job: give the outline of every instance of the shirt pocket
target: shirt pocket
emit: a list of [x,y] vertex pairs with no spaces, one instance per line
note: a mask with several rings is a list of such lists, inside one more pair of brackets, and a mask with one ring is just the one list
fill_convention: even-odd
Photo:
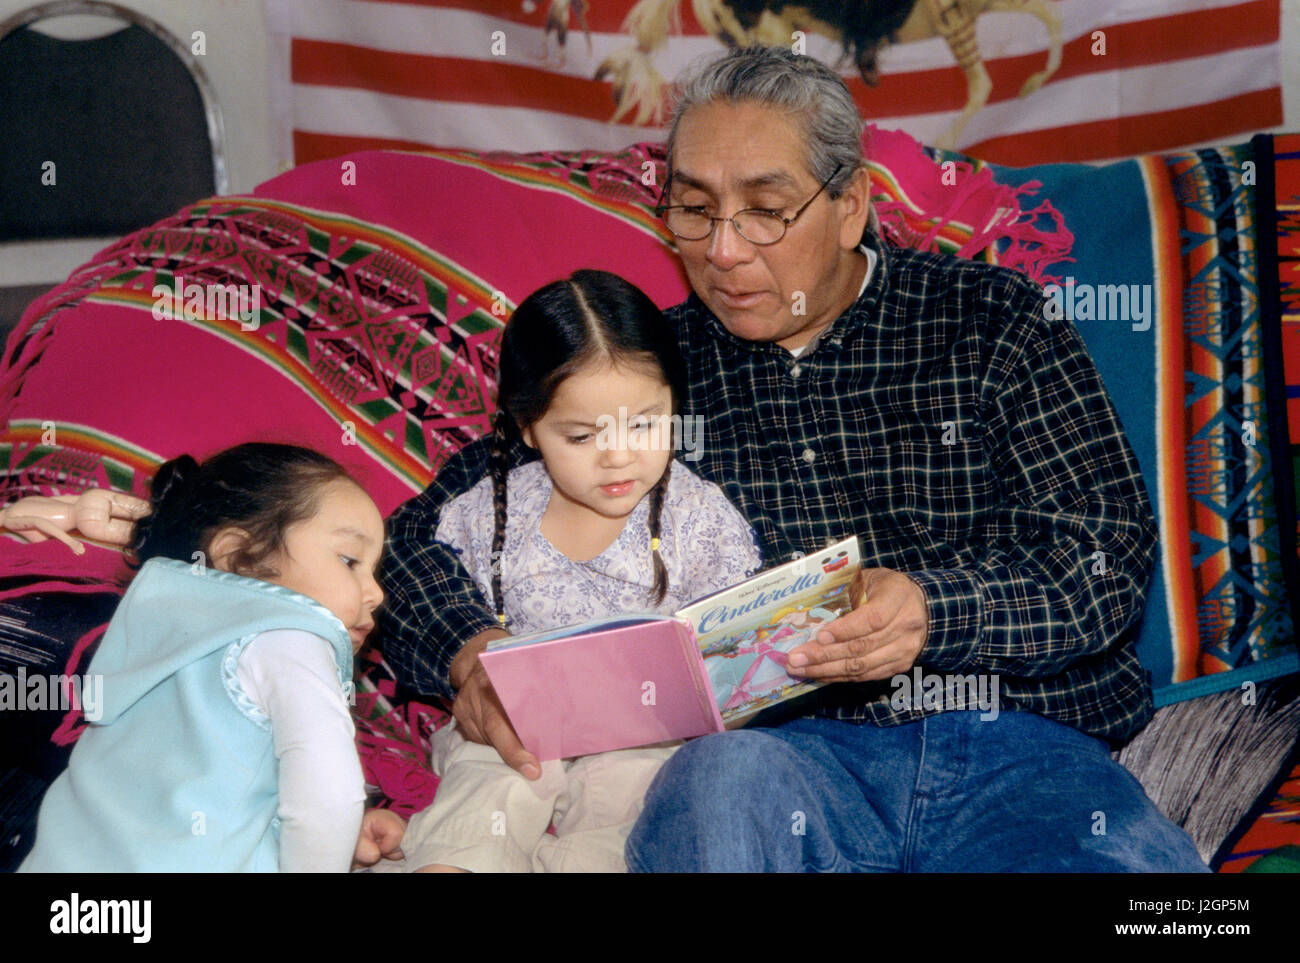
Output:
[[970,544],[994,502],[996,487],[986,451],[981,441],[955,440],[949,445],[936,441],[897,441],[885,447],[887,472],[881,483],[888,503],[893,511],[905,514],[914,526],[925,530],[933,543],[958,551]]

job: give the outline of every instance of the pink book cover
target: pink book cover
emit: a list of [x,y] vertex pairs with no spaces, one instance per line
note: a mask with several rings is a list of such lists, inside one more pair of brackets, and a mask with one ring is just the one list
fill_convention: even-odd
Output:
[[612,618],[522,639],[504,639],[479,657],[523,745],[542,761],[573,757],[720,732],[724,726],[691,625],[672,617],[649,616]]

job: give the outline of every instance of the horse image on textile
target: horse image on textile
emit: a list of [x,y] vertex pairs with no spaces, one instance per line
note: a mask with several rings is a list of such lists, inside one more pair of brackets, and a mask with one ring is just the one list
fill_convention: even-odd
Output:
[[[950,149],[974,115],[986,105],[993,86],[976,40],[976,21],[981,14],[998,11],[1031,14],[1046,26],[1050,45],[1046,66],[1027,79],[1018,96],[1025,97],[1043,85],[1060,66],[1062,50],[1061,17],[1047,0],[785,0],[692,0],[693,15],[709,34],[729,46],[790,45],[796,31],[819,34],[842,43],[845,57],[855,64],[864,82],[875,87],[878,79],[877,58],[885,44],[901,44],[942,37],[967,78],[967,100],[963,109],[936,144]],[[621,27],[635,39],[635,45],[611,54],[596,68],[595,79],[610,79],[617,107],[612,123],[631,113],[633,124],[660,126],[665,118],[666,82],[653,65],[653,54],[666,44],[670,30],[679,19],[680,0],[637,0]],[[591,41],[585,15],[592,0],[550,0],[545,36],[555,33],[563,48],[571,15]]]

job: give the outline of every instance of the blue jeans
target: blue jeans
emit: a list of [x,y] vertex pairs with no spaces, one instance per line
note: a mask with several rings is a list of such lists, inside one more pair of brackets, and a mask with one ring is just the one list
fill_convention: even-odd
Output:
[[773,728],[748,729],[702,737],[679,749],[655,778],[625,850],[631,872],[763,871],[966,872],[1208,872],[1190,837],[1161,813],[1129,772],[1112,760],[1104,742],[1030,712],[1006,711],[985,722],[978,711],[948,711],[893,728],[808,717]]

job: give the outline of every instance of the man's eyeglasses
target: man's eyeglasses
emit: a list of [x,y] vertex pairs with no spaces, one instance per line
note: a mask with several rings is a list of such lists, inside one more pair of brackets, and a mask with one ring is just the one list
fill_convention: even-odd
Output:
[[[826,188],[844,166],[840,164],[832,173],[813,196],[789,218],[771,210],[756,208],[744,209],[729,217],[710,216],[703,207],[686,205],[661,206],[658,212],[668,229],[677,237],[686,240],[700,240],[710,236],[717,222],[730,221],[738,234],[749,243],[762,246],[773,244],[781,240],[788,229]],[[664,195],[666,200],[668,192],[666,188]]]

